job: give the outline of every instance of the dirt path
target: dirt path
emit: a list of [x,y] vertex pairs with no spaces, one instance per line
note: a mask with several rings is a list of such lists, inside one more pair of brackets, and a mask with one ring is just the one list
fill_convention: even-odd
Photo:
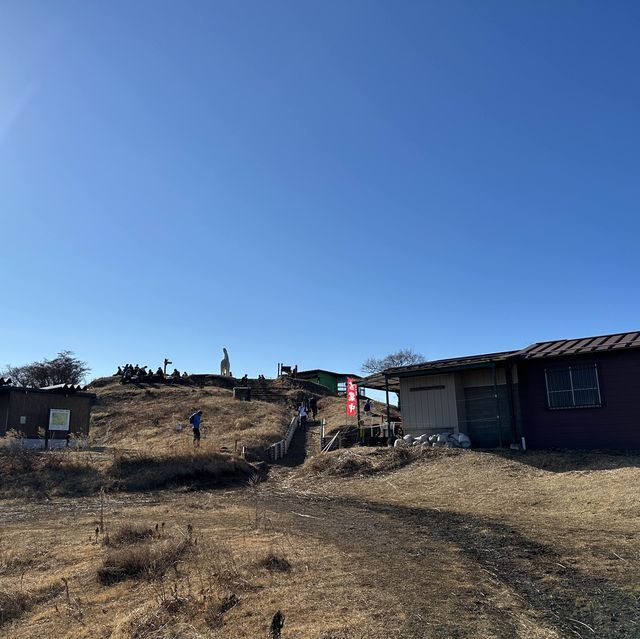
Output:
[[370,603],[373,614],[388,615],[388,637],[445,638],[479,637],[512,638],[595,637],[602,639],[627,639],[640,636],[640,610],[637,599],[606,581],[596,579],[565,563],[552,548],[532,541],[504,524],[483,518],[432,509],[419,509],[339,497],[326,497],[296,492],[273,483],[263,493],[264,507],[280,515],[293,530],[336,545],[351,561],[352,569],[362,584],[372,586],[377,594]]
[[296,431],[290,445],[288,453],[284,458],[275,464],[276,467],[292,468],[303,464],[307,458],[319,452],[319,439],[320,421],[309,421],[307,428],[304,432],[300,427]]

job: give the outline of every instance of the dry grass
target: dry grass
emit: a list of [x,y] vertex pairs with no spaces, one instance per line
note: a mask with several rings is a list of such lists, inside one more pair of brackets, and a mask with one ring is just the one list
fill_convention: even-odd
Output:
[[104,544],[114,547],[126,546],[136,543],[153,539],[155,535],[160,533],[152,527],[141,523],[125,523],[109,534],[104,540]]
[[63,583],[58,583],[38,587],[27,590],[18,590],[10,591],[0,590],[0,628],[6,624],[14,620],[31,611],[38,606],[50,601],[63,591]]
[[100,474],[97,468],[87,463],[83,458],[68,451],[49,451],[45,454],[20,447],[0,447],[0,497],[22,496],[27,497],[48,497],[60,495],[75,495],[79,496],[89,494],[99,489],[101,482]]
[[292,566],[287,558],[274,552],[269,552],[265,557],[258,562],[258,566],[266,569],[270,571],[283,572],[289,572],[292,570]]
[[[329,628],[337,629],[346,622],[342,613],[327,625],[326,609],[339,611],[358,583],[346,568],[347,562],[335,546],[294,531],[274,513],[260,519],[261,525],[256,529],[253,504],[229,503],[228,496],[212,493],[178,495],[167,493],[155,503],[132,497],[120,501],[109,496],[105,523],[111,537],[129,538],[128,521],[140,519],[143,530],[153,529],[153,538],[115,546],[92,540],[96,517],[76,500],[67,501],[43,515],[26,507],[24,522],[19,514],[3,525],[4,538],[1,547],[27,548],[43,534],[61,540],[50,551],[47,568],[38,564],[31,566],[24,578],[25,587],[29,589],[44,578],[68,577],[71,603],[81,608],[67,608],[64,595],[22,612],[7,629],[12,639],[52,636],[60,638],[97,636],[118,639],[241,637],[265,636],[271,616],[282,606],[286,613],[285,637],[318,637]],[[192,542],[178,554],[170,552],[166,560],[162,550],[168,539],[176,543],[188,538],[187,523],[192,525]],[[0,589],[13,590],[18,582],[16,576],[0,575]],[[155,537],[155,523],[164,521],[165,537]],[[164,569],[149,571],[159,554]],[[354,611],[357,617],[367,618],[364,611]],[[79,507],[71,519],[69,508]],[[352,601],[359,602],[360,593]]]
[[0,498],[24,497],[46,499],[56,496],[80,496],[94,494],[103,489],[111,491],[150,491],[179,486],[199,488],[227,485],[247,481],[258,472],[255,467],[236,455],[214,451],[211,445],[206,445],[198,449],[155,454],[135,451],[96,456],[88,452],[68,450],[44,452],[20,448],[14,449],[0,449]]
[[[627,639],[640,636],[638,597],[640,590],[640,496],[635,488],[640,480],[640,459],[631,457],[553,453],[504,454],[448,449],[427,450],[404,467],[388,468],[393,451],[351,450],[324,456],[333,460],[349,452],[383,467],[383,472],[289,474],[273,486],[268,482],[252,490],[112,494],[106,496],[105,525],[111,543],[95,538],[100,501],[89,497],[58,499],[35,506],[29,501],[0,501],[0,593],[36,593],[56,583],[56,595],[3,605],[13,612],[0,631],[12,639],[100,637],[115,639],[235,639],[266,636],[269,620],[278,609],[285,613],[284,639],[394,639],[399,637],[526,639],[561,639],[570,638]],[[168,552],[164,570],[153,573],[147,567],[166,542],[179,544],[191,537],[188,547],[177,556]],[[109,555],[108,565],[128,567],[126,579],[104,585],[95,577]],[[111,553],[145,547],[145,551],[119,556]],[[69,595],[59,589],[63,578],[68,579]],[[286,560],[291,570],[277,570]]]
[[196,410],[203,410],[202,432],[203,440],[215,442],[215,449],[233,450],[238,446],[259,452],[281,438],[287,427],[293,412],[293,405],[287,402],[287,394],[283,394],[284,403],[246,402],[234,400],[231,391],[215,387],[174,386],[164,385],[137,387],[133,384],[122,385],[115,381],[100,380],[98,404],[92,409],[91,438],[94,444],[129,449],[163,452],[187,449],[192,446],[192,432],[188,422],[188,416]]
[[144,530],[134,530],[129,526],[125,525],[122,529],[116,531],[115,536],[119,542],[117,547],[108,547],[101,565],[97,571],[98,581],[104,585],[110,585],[126,579],[143,578],[149,580],[157,580],[163,578],[171,568],[177,570],[178,563],[193,544],[191,534],[181,538],[177,537],[164,538],[152,535],[136,535]]
[[255,474],[255,469],[242,459],[227,454],[198,450],[185,453],[151,455],[143,452],[135,452],[118,455],[106,472],[109,488],[127,491],[146,491],[162,489],[167,487],[187,485],[199,488],[226,485],[235,481],[246,481]]
[[332,476],[342,477],[371,475],[396,470],[419,459],[422,454],[422,447],[402,447],[398,448],[355,448],[343,449],[317,455],[313,457],[297,472],[301,475]]

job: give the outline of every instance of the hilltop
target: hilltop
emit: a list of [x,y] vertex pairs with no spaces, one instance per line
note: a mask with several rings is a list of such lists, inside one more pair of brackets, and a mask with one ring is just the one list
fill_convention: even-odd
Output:
[[[196,410],[203,410],[202,432],[204,440],[213,443],[215,449],[232,451],[243,446],[258,455],[271,444],[281,439],[295,413],[296,407],[303,397],[313,395],[319,398],[328,393],[324,388],[312,383],[286,379],[264,380],[253,394],[263,398],[247,402],[234,399],[232,389],[211,385],[224,382],[212,376],[206,385],[158,384],[121,384],[116,377],[101,378],[92,382],[89,389],[98,395],[97,402],[92,411],[90,433],[92,444],[130,450],[148,450],[160,452],[183,450],[191,446],[191,432],[187,417]],[[337,402],[344,405],[344,399],[327,396],[323,400],[328,407]],[[256,387],[258,380],[250,380]]]

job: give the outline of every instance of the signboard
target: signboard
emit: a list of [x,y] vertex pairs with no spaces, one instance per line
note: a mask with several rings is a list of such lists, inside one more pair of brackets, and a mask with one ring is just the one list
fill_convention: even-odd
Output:
[[70,426],[70,410],[62,409],[50,409],[49,424],[49,431],[68,431]]
[[346,412],[347,416],[355,416],[357,413],[357,386],[352,378],[347,378],[347,386],[346,384],[347,395]]

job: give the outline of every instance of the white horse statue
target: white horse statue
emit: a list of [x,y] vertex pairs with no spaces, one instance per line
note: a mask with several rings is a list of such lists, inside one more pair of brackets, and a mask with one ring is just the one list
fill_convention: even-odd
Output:
[[220,374],[223,376],[231,376],[230,366],[230,362],[228,353],[226,348],[223,347],[224,357],[221,361],[220,366]]

